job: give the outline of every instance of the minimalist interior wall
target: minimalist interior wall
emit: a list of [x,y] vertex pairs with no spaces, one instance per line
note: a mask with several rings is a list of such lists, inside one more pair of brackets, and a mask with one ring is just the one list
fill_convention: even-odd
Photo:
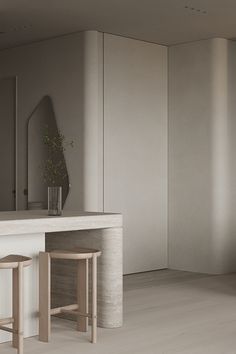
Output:
[[18,163],[19,209],[24,209],[28,203],[24,191],[27,187],[27,120],[40,100],[47,94],[52,99],[58,127],[69,140],[73,139],[75,147],[65,152],[65,156],[71,187],[66,204],[66,209],[103,210],[124,213],[125,225],[125,273],[167,267],[167,47],[104,34],[94,31],[88,31],[83,33],[75,34],[0,52],[0,77],[7,75],[18,75]]
[[173,268],[199,272],[220,273],[236,270],[235,253],[236,249],[235,234],[236,230],[234,193],[235,189],[235,163],[234,159],[235,143],[235,100],[234,96],[236,79],[235,60],[235,43],[222,39],[215,39],[171,47],[169,51],[169,267]]
[[[65,136],[75,142],[75,147],[64,153],[71,184],[71,188],[66,204],[67,209],[105,210],[124,213],[124,267],[126,273],[167,267],[192,271],[218,273],[236,270],[235,251],[236,178],[235,145],[236,123],[235,119],[236,109],[235,97],[236,85],[236,43],[222,39],[213,39],[169,47],[169,96],[167,92],[167,47],[92,31],[88,31],[0,52],[0,78],[18,76],[18,82],[18,171],[18,209],[24,209],[28,203],[24,191],[27,187],[27,120],[38,102],[46,95],[52,97],[58,126]],[[169,262],[167,259],[167,155],[169,149],[168,215],[169,219]],[[169,145],[167,150],[167,97],[169,100]]]
[[27,119],[43,96],[47,95],[51,96],[54,103],[55,114],[57,118],[58,127],[68,139],[72,139],[75,143],[75,147],[65,152],[66,160],[72,186],[67,202],[67,207],[74,209],[82,209],[84,204],[83,173],[84,156],[83,111],[84,71],[84,47],[85,35],[82,33],[64,37],[7,50],[1,51],[0,56],[0,77],[7,76],[17,75],[18,79],[18,181],[19,200],[18,209],[25,209],[27,202],[27,198],[24,194],[24,190],[27,186]]
[[144,271],[167,267],[167,48],[162,46],[111,35],[105,33],[104,38],[104,206],[106,211],[122,212],[124,219],[124,269],[125,273]]

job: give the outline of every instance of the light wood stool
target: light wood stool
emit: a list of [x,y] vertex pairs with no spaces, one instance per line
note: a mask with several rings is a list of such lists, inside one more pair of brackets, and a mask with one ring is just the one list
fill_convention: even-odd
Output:
[[[88,318],[91,318],[91,324],[92,328],[91,337],[91,342],[96,344],[97,336],[97,257],[102,254],[99,250],[80,248],[72,251],[62,250],[57,250],[49,252],[40,252],[39,257],[39,341],[48,342],[50,338],[51,326],[51,315],[62,314],[77,315],[77,330],[83,332],[87,332],[88,328]],[[77,298],[77,304],[74,304],[62,307],[51,309],[51,259],[78,260]],[[88,276],[89,260],[91,260],[92,270],[92,308],[91,313],[89,313],[88,288]]]
[[[0,269],[13,269],[12,286],[12,318],[0,319],[0,330],[9,332],[13,334],[13,347],[17,349],[18,354],[23,354],[24,322],[24,314],[23,307],[24,309],[23,280],[23,268],[32,264],[32,260],[31,258],[19,255],[8,255],[0,260]],[[12,329],[4,326],[9,324],[12,324]]]

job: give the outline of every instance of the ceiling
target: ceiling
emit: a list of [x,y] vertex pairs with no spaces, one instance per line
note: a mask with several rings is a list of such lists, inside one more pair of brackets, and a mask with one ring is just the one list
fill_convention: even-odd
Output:
[[215,37],[236,38],[236,0],[0,0],[0,49],[7,48],[69,33],[86,30],[96,30],[153,42],[165,45],[170,45]]

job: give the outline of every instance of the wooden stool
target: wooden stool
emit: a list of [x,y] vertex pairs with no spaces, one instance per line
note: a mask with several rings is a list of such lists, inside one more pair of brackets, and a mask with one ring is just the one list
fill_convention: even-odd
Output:
[[[23,354],[24,322],[23,318],[24,318],[23,304],[24,300],[23,291],[23,268],[32,264],[32,260],[31,258],[19,255],[8,255],[0,260],[0,269],[13,269],[12,294],[12,318],[0,319],[0,330],[6,331],[12,333],[13,333],[13,347],[17,349],[18,354]],[[9,324],[12,324],[12,329],[4,326]]]
[[[40,252],[39,257],[39,340],[41,341],[48,342],[50,338],[51,324],[51,315],[62,314],[72,314],[77,316],[77,325],[78,331],[85,332],[88,330],[88,318],[91,318],[92,324],[91,342],[96,344],[97,334],[97,257],[102,254],[99,250],[80,248],[72,251],[58,250],[47,252]],[[74,304],[62,307],[51,309],[51,259],[78,260],[77,298],[77,304]],[[89,314],[88,295],[88,260],[91,260],[92,266],[92,310]]]

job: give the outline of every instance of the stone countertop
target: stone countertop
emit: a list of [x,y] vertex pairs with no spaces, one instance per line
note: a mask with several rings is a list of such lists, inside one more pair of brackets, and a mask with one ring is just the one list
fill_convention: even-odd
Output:
[[27,211],[14,211],[0,212],[0,236],[36,233],[45,233],[65,231],[73,231],[78,230],[112,228],[122,227],[122,215],[113,213],[90,212],[76,211],[64,211],[61,216],[47,216],[47,210],[33,210]]

